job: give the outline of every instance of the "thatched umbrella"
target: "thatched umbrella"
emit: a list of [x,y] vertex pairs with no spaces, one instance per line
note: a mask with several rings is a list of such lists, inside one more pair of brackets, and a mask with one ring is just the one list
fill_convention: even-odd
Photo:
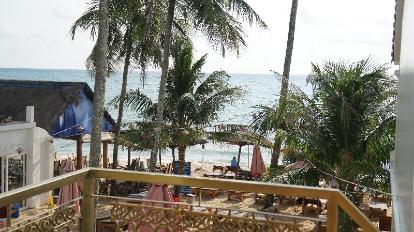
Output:
[[215,127],[215,131],[209,133],[209,138],[215,141],[224,142],[233,145],[239,146],[238,155],[238,160],[237,165],[239,168],[240,160],[241,150],[243,146],[250,145],[260,145],[268,148],[272,147],[272,142],[266,138],[260,135],[253,132],[248,126],[244,125],[228,124],[230,125],[220,125]]

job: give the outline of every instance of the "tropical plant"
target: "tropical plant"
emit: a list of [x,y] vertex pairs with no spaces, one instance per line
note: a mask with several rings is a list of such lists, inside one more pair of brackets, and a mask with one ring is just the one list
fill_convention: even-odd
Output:
[[[282,116],[282,130],[284,134],[284,142],[287,148],[284,153],[293,162],[299,158],[304,159],[323,172],[319,172],[320,178],[331,179],[332,177],[324,174],[324,172],[368,187],[389,191],[390,187],[389,173],[384,167],[389,161],[389,152],[394,149],[396,94],[396,81],[392,76],[388,75],[386,67],[373,65],[370,60],[366,59],[358,62],[349,64],[342,62],[327,62],[322,67],[312,64],[312,72],[307,79],[314,89],[313,95],[309,96],[292,86],[287,99],[286,110]],[[279,110],[261,106],[253,123],[254,128],[263,131],[274,131],[275,122],[279,117]],[[348,193],[363,190],[361,187],[340,182],[340,188]]]
[[[225,105],[231,103],[236,99],[241,96],[242,92],[240,88],[236,87],[230,87],[228,83],[229,75],[223,71],[216,71],[206,77],[201,70],[206,61],[207,56],[205,55],[193,62],[192,46],[190,42],[181,38],[177,38],[171,50],[174,65],[169,71],[166,87],[165,112],[163,119],[167,124],[171,131],[176,131],[175,142],[178,146],[179,159],[180,165],[179,174],[182,174],[186,148],[191,140],[189,131],[196,129],[200,129],[210,125],[211,122],[218,117],[218,113],[224,109]],[[144,95],[138,90],[132,90],[127,93],[125,100],[125,104],[135,110],[143,114],[147,120],[153,121],[156,116],[157,108],[157,103],[153,103],[150,98]],[[116,102],[120,99],[118,97],[111,101]]]
[[164,50],[161,67],[162,72],[159,89],[157,110],[155,119],[158,126],[155,132],[155,139],[154,146],[151,152],[151,164],[150,171],[155,168],[157,154],[159,150],[159,142],[160,132],[163,125],[163,119],[166,94],[166,85],[168,76],[170,49],[172,34],[172,29],[174,14],[176,12],[192,24],[193,28],[203,32],[207,37],[210,43],[216,48],[220,46],[223,56],[227,49],[238,52],[239,48],[245,44],[243,28],[242,24],[238,21],[239,17],[243,20],[247,20],[250,24],[255,23],[261,27],[266,28],[267,26],[255,11],[243,0],[183,0],[179,1],[173,0],[169,0],[168,3],[167,17],[164,34]]
[[101,133],[103,117],[104,113],[105,95],[105,89],[106,79],[108,75],[108,63],[107,59],[108,49],[108,32],[109,28],[108,23],[108,0],[100,0],[99,5],[98,17],[99,19],[98,36],[96,44],[94,49],[96,56],[96,70],[94,92],[93,111],[92,130],[91,135],[90,158],[90,167],[99,167],[99,162],[101,151]]
[[[152,149],[154,141],[154,129],[156,126],[154,122],[141,121],[143,122],[138,122],[128,123],[128,129],[124,130],[120,136],[121,144],[125,145],[134,150],[143,151]],[[176,161],[175,150],[180,142],[185,142],[189,146],[208,143],[207,142],[204,131],[199,128],[187,128],[188,135],[185,141],[181,140],[182,139],[179,135],[183,131],[178,128],[168,125],[162,128],[160,140],[160,146],[162,150],[167,148],[171,148],[173,161]],[[159,157],[160,166],[161,164],[161,158]]]
[[[142,77],[144,77],[146,68],[149,62],[155,65],[160,64],[161,50],[160,42],[161,34],[160,26],[162,19],[163,11],[161,6],[152,9],[141,0],[111,0],[109,3],[109,32],[108,43],[109,47],[108,60],[110,73],[115,72],[119,63],[123,60],[124,64],[122,78],[121,96],[117,106],[118,110],[118,116],[114,131],[113,168],[117,168],[119,136],[122,123],[124,98],[126,93],[128,77],[131,61],[138,63],[141,69]],[[98,24],[97,18],[98,12],[98,0],[92,0],[88,9],[80,18],[76,20],[71,29],[73,39],[78,29],[87,30],[91,31],[92,39],[96,36],[96,28]],[[94,50],[87,60],[87,66],[88,70],[95,70],[95,54]],[[147,23],[148,13],[154,18],[149,26]]]
[[[308,78],[309,83],[313,86],[314,94],[310,97],[296,88],[292,88],[287,98],[286,111],[282,116],[283,120],[282,128],[285,133],[286,155],[298,157],[304,157],[321,169],[340,177],[373,187],[381,188],[384,178],[383,174],[387,172],[383,167],[389,162],[389,152],[394,149],[395,116],[396,98],[396,80],[388,74],[386,67],[373,65],[370,60],[366,59],[358,62],[349,64],[342,62],[326,62],[323,67],[313,64],[311,73]],[[265,131],[271,130],[278,115],[277,109],[271,110],[267,107],[262,106],[253,122],[253,127]]]

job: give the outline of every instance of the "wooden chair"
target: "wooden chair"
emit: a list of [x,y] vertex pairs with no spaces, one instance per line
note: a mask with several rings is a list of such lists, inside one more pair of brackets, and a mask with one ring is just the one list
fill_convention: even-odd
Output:
[[391,231],[392,217],[386,216],[382,216],[380,217],[379,218],[379,229],[382,231]]
[[228,196],[228,200],[230,201],[233,196],[236,196],[237,199],[241,201],[239,202],[243,202],[245,198],[249,196],[249,193],[245,192],[233,191],[229,191],[227,192]]
[[166,169],[166,174],[172,174],[173,172],[173,168],[172,163],[168,163]]
[[[321,212],[322,212],[322,202],[318,199],[314,199],[301,197],[296,200],[297,205],[298,204],[301,204],[302,206],[302,214],[305,215],[305,211],[308,211],[308,209],[315,210],[315,213],[318,214]],[[317,207],[314,207],[315,206]]]

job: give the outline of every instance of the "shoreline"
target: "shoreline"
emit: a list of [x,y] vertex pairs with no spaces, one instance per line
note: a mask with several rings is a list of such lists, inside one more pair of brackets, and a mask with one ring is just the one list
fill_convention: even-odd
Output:
[[[230,161],[229,163],[206,162],[202,162],[192,161],[194,162],[188,161],[191,162],[191,176],[197,177],[201,177],[206,173],[213,172],[213,166],[216,165],[225,166],[230,165]],[[62,155],[56,154],[55,157],[55,161],[61,161],[70,158],[70,159],[74,159],[77,157],[70,155]],[[118,162],[120,167],[121,166],[126,167],[127,165],[127,160],[121,158]],[[172,160],[163,160],[162,163],[164,165],[170,164]],[[242,166],[243,170],[244,169],[248,168]],[[144,162],[144,166],[146,167],[145,160]],[[101,164],[102,166],[102,161]]]

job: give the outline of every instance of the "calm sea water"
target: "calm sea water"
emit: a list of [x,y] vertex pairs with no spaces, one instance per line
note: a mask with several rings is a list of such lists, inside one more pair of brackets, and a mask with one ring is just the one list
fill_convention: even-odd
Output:
[[[249,124],[252,118],[252,114],[256,105],[273,105],[277,99],[280,87],[280,80],[271,74],[231,74],[230,83],[233,86],[238,86],[244,89],[246,93],[243,98],[230,105],[226,106],[225,110],[220,113],[218,119],[212,124]],[[94,81],[86,71],[82,70],[65,70],[43,69],[6,69],[0,68],[0,79],[31,80],[66,81],[87,82],[93,90]],[[200,146],[195,146],[188,149],[187,154],[187,160],[193,162],[200,162],[218,164],[225,164],[230,163],[231,158],[237,155],[238,147],[236,146],[219,143],[208,143],[203,150]],[[139,72],[131,72],[129,76],[128,89],[134,89],[138,88],[154,100],[156,100],[160,75],[160,72],[149,72],[144,83],[141,81]],[[108,102],[120,93],[122,78],[122,73],[117,73],[107,80],[106,91],[106,101]],[[72,156],[75,152],[75,146],[72,141],[66,140],[57,140],[54,145],[58,154],[64,156]],[[310,93],[311,89],[306,84],[305,75],[293,75],[291,78],[292,83],[302,88],[306,92]],[[249,156],[251,159],[252,147],[245,146],[242,150],[241,161],[242,168],[247,168]],[[139,120],[139,114],[127,109],[124,115],[124,121],[135,121]],[[132,152],[132,158],[139,157],[142,159],[149,158],[149,151]],[[270,164],[270,150],[266,149],[261,151],[266,164]],[[172,159],[170,150],[166,150],[162,156],[163,161],[169,161]],[[111,107],[107,109],[116,121],[117,111]],[[126,151],[121,151],[120,156],[120,160],[127,160]],[[85,144],[83,153],[88,154],[89,150],[89,146]],[[110,155],[112,151],[110,147]]]

